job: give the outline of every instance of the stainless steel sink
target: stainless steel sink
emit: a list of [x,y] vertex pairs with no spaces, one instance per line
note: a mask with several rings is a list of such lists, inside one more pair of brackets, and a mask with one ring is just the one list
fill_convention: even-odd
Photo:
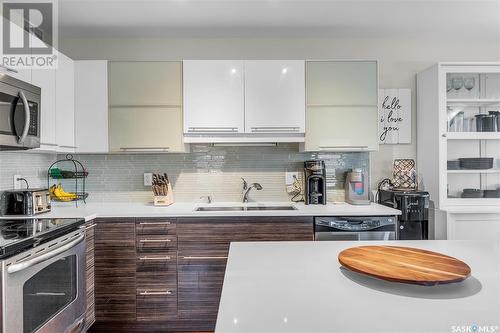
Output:
[[296,210],[297,208],[293,206],[204,206],[202,207],[197,207],[194,211],[264,211],[262,210],[269,211],[275,211],[292,210]]

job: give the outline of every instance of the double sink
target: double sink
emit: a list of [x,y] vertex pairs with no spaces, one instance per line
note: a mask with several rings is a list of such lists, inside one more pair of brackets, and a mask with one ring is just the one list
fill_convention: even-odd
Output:
[[257,206],[204,206],[195,208],[195,211],[215,212],[220,211],[280,211],[297,210],[297,208],[291,205],[276,206],[270,205],[261,205]]

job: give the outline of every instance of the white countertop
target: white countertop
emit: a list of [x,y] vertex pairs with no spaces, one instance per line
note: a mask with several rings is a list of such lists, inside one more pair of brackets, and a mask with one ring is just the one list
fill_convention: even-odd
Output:
[[496,206],[492,205],[486,205],[482,206],[478,205],[463,205],[461,206],[449,206],[442,209],[444,211],[445,211],[450,214],[500,214],[500,205]]
[[[217,202],[211,204],[177,203],[165,207],[155,206],[151,203],[150,204],[138,203],[97,203],[79,204],[79,208],[72,205],[54,206],[51,212],[35,216],[41,218],[83,218],[90,220],[99,217],[209,217],[232,216],[344,216],[377,216],[400,215],[400,211],[388,207],[373,203],[371,205],[359,206],[347,204],[308,205],[300,204],[295,204],[288,202],[281,202],[259,203],[269,205],[293,205],[297,208],[296,210],[264,211],[230,211],[208,212],[194,211],[197,206],[239,206],[244,204],[234,202],[230,203]],[[259,205],[258,203],[250,203],[244,205],[253,206]],[[11,218],[6,216],[0,218]]]
[[[401,245],[432,250],[458,258],[466,262],[472,269],[471,277],[460,283],[429,287],[387,282],[341,269],[338,260],[338,253],[348,247],[370,244],[389,244],[386,242],[283,242],[231,243],[215,333],[304,332],[364,332],[368,333],[381,332],[387,333],[420,332],[500,332],[500,242],[474,241],[391,241],[389,245]],[[472,325],[477,325],[481,328],[488,326],[490,330],[473,330]]]

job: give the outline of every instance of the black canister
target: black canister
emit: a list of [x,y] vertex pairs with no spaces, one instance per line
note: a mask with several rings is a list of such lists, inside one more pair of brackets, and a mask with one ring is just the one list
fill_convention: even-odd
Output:
[[487,114],[479,114],[475,116],[476,118],[476,124],[477,132],[496,132],[497,130],[497,118],[495,115]]
[[496,129],[497,132],[500,132],[500,111],[488,111],[489,115],[491,115],[495,117]]

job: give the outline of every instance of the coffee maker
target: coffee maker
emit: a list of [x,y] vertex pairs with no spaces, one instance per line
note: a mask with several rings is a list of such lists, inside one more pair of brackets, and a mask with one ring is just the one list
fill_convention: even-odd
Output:
[[320,160],[316,160],[312,161],[308,161],[304,162],[305,176],[305,205],[314,204],[321,204],[325,205],[327,201],[326,194],[326,170],[324,161]]
[[403,240],[425,240],[429,239],[429,210],[430,196],[428,192],[420,191],[400,191],[380,188],[378,191],[378,200],[380,204],[396,209],[401,210],[402,214],[398,217],[398,239]]

